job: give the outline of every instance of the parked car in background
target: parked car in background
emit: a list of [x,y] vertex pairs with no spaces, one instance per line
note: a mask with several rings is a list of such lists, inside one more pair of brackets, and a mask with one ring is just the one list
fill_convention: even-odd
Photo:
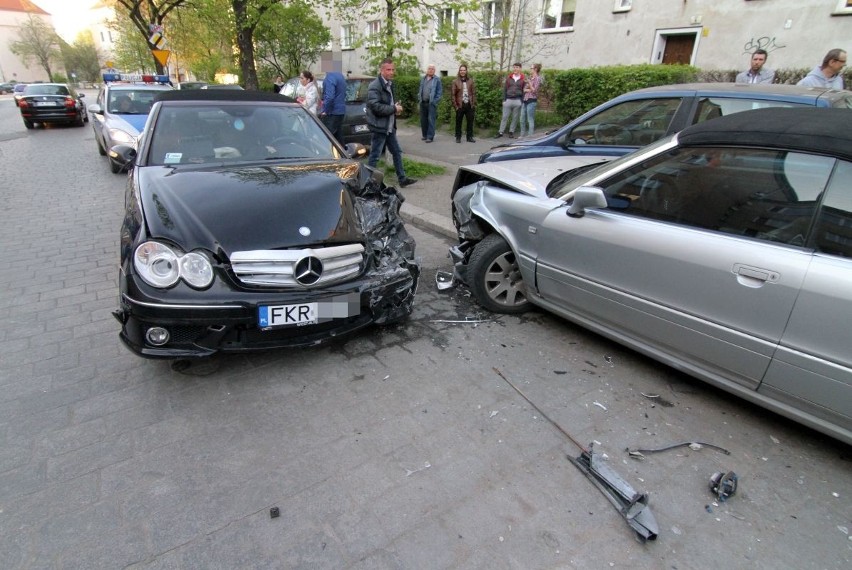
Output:
[[245,89],[241,86],[236,84],[206,84],[199,87],[199,89],[206,90],[236,90],[240,91]]
[[16,106],[19,106],[20,99],[23,97],[23,92],[27,85],[23,83],[16,83],[13,89],[14,101]]
[[6,94],[13,93],[15,84],[13,83],[0,83],[0,94]]
[[26,129],[33,129],[35,124],[71,124],[81,127],[89,120],[86,108],[82,100],[85,95],[77,93],[72,85],[59,83],[38,83],[28,85],[23,91],[22,95],[18,101],[18,106]]
[[160,93],[137,149],[120,145],[110,150],[120,160],[134,164],[127,186],[125,218],[121,229],[120,306],[115,315],[121,323],[121,340],[137,355],[152,358],[200,357],[222,352],[316,345],[374,324],[389,324],[409,316],[419,276],[414,240],[407,234],[399,210],[403,198],[394,188],[384,186],[383,174],[350,157],[366,150],[354,142],[342,148],[306,109],[271,92],[193,90]]
[[194,89],[200,89],[209,84],[207,82],[195,81],[188,81],[184,82],[180,82],[177,86],[177,89],[181,90]]
[[[344,143],[356,142],[366,145],[370,145],[371,137],[366,117],[366,101],[369,84],[376,78],[365,75],[349,74],[346,77],[346,109],[342,127]],[[283,86],[279,94],[295,99],[300,88],[299,77],[289,79]],[[322,94],[322,85],[325,73],[316,73],[314,77],[321,100]]]
[[698,124],[640,150],[590,168],[591,157],[571,156],[463,166],[453,192],[453,210],[461,244],[452,249],[456,279],[468,285],[477,302],[493,312],[517,313],[538,306],[723,389],[852,444],[852,352],[849,347],[852,302],[852,113],[844,109],[786,108],[737,113]]
[[[113,145],[122,144],[136,146],[136,140],[145,124],[156,95],[164,91],[172,91],[166,75],[146,75],[104,74],[104,80],[95,102],[89,106],[89,111],[93,117],[92,126],[99,155],[106,156]],[[108,162],[111,172],[119,173],[123,167],[109,157]]]
[[496,146],[481,155],[479,162],[490,162],[525,158],[587,154],[621,156],[694,124],[741,111],[772,107],[811,107],[852,109],[852,91],[842,91],[786,85],[744,85],[725,83],[696,83],[652,87],[629,92],[604,103],[556,130],[539,136],[516,140]]

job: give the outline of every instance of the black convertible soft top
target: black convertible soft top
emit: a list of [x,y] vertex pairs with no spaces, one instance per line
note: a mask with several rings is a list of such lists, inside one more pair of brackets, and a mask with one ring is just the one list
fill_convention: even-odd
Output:
[[158,92],[155,101],[219,101],[264,102],[295,103],[294,99],[271,92],[239,90],[221,89],[204,90],[200,89],[192,89],[190,90],[174,90]]
[[821,153],[852,160],[852,110],[836,108],[769,108],[735,113],[691,126],[678,133],[678,140],[681,145],[731,144],[757,146],[772,148],[781,147],[788,149]]

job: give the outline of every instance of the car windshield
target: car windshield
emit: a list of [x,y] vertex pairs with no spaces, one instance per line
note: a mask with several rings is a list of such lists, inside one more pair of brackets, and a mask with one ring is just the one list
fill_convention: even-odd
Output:
[[155,96],[162,91],[141,88],[139,89],[129,89],[111,90],[108,103],[108,111],[113,114],[141,115],[145,115],[149,113],[153,104]]
[[196,105],[163,107],[152,129],[152,138],[148,165],[194,164],[284,159],[325,159],[340,158],[341,154],[314,117],[300,106],[286,105],[269,105],[224,103],[220,105]]
[[24,91],[24,95],[60,95],[65,96],[70,95],[68,88],[63,85],[37,84],[27,85]]

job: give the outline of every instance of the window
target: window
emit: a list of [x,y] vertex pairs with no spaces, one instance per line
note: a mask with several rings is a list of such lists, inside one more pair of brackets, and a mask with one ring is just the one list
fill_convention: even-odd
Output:
[[629,101],[615,105],[604,110],[576,126],[567,136],[567,140],[574,144],[591,144],[609,146],[644,146],[662,138],[667,132],[674,116],[681,103],[681,98],[660,98]]
[[544,0],[542,21],[541,22],[541,29],[545,30],[552,29],[560,29],[573,28],[576,6],[576,0]]
[[503,19],[503,2],[499,1],[483,2],[482,27],[482,37],[497,37],[503,34],[501,27]]
[[837,5],[832,15],[852,15],[852,0],[838,0]]
[[382,20],[374,20],[369,22],[367,28],[366,32],[367,40],[369,46],[376,46],[381,44]]
[[438,11],[436,18],[436,26],[434,39],[437,41],[446,41],[453,38],[457,34],[458,28],[458,13],[453,9],[443,9]]
[[835,161],[831,158],[785,151],[744,148],[685,147],[672,150],[604,182],[606,194],[628,199],[627,213],[668,222],[800,247],[806,246],[807,235],[820,195],[827,183]]
[[625,12],[630,10],[632,6],[632,0],[616,0],[613,8],[613,12]]
[[774,107],[806,107],[811,105],[778,101],[749,99],[743,98],[704,98],[700,102],[692,123],[697,123],[743,111]]
[[838,164],[826,193],[826,198],[822,206],[815,231],[815,246],[819,251],[852,259],[852,195],[848,191],[848,181],[852,175],[852,163],[841,161]]
[[354,47],[355,38],[354,25],[346,25],[341,27],[341,49],[353,49]]

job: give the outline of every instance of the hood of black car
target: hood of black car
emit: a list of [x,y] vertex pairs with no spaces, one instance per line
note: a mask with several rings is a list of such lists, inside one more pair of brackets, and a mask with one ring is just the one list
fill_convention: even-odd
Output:
[[226,168],[137,167],[137,187],[143,207],[149,238],[173,241],[186,251],[201,248],[231,256],[231,252],[301,247],[325,243],[348,243],[362,241],[363,235],[353,201],[344,179],[354,178],[360,165],[354,162],[329,161],[305,164],[245,166]]

